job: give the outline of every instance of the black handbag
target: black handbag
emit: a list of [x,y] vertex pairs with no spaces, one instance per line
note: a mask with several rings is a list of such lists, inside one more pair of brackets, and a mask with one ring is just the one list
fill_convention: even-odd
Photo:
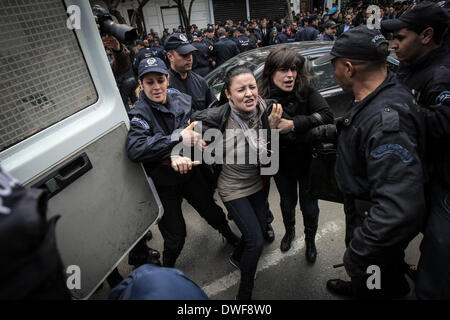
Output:
[[339,189],[335,177],[336,147],[333,143],[320,143],[312,147],[311,160],[308,175],[306,190],[310,197],[316,199],[320,199],[334,202],[343,203],[343,195]]

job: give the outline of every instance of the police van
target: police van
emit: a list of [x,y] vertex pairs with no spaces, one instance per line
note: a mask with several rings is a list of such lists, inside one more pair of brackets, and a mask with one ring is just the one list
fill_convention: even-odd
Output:
[[129,121],[111,69],[88,0],[10,0],[0,2],[0,111],[0,166],[26,186],[44,188],[49,192],[48,217],[61,215],[56,228],[57,245],[66,268],[78,272],[79,282],[70,289],[74,299],[88,299],[131,249],[162,216],[163,211],[152,181],[146,175],[141,165],[131,162],[126,156],[125,141],[129,126]]

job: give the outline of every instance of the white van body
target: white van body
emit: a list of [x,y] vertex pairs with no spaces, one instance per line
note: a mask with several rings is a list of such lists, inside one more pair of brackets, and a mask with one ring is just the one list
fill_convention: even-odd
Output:
[[[81,287],[70,290],[75,299],[85,299],[90,296],[135,244],[162,215],[162,208],[152,182],[146,175],[141,165],[131,162],[126,156],[125,141],[129,126],[129,121],[112,72],[88,0],[46,0],[40,1],[24,0],[0,1],[0,165],[24,185],[46,188],[51,196],[48,207],[48,217],[60,215],[56,231],[58,247],[66,268],[77,265],[81,273]],[[72,30],[67,22],[68,18],[77,20],[80,28]],[[74,5],[77,10],[68,13],[68,8]]]

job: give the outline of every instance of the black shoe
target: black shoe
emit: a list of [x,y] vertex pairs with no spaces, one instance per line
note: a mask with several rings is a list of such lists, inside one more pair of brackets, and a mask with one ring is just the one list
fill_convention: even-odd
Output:
[[280,248],[282,252],[285,252],[289,250],[291,246],[291,243],[295,237],[295,229],[290,229],[292,230],[287,230],[284,236],[281,241]]
[[329,291],[335,294],[341,295],[342,296],[351,297],[353,296],[352,289],[352,285],[350,281],[346,281],[339,279],[331,279],[327,281],[326,286]]
[[317,252],[314,239],[311,240],[307,239],[306,241],[305,239],[306,246],[306,250],[305,255],[308,262],[314,263],[316,260],[317,256]]
[[275,234],[273,229],[271,225],[272,224],[267,224],[267,228],[265,232],[264,233],[264,237],[266,241],[270,243],[274,241],[275,239]]
[[236,259],[235,259],[233,255],[234,254],[230,255],[229,260],[230,264],[234,267],[240,271],[240,262]]

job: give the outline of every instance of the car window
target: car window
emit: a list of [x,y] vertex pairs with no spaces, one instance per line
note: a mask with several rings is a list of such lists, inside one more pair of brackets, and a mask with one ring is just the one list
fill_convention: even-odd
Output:
[[326,89],[331,88],[338,86],[338,85],[333,72],[333,67],[331,62],[324,64],[319,65],[315,64],[317,58],[324,54],[312,55],[308,56],[308,61],[307,66],[308,70],[314,78],[314,83],[316,87],[319,91]]
[[23,1],[0,1],[0,8],[0,92],[0,151],[5,149],[95,103],[98,99],[96,90],[77,42],[73,31],[68,29],[66,24],[67,16],[63,1],[57,0],[31,2],[27,5],[19,4]]

